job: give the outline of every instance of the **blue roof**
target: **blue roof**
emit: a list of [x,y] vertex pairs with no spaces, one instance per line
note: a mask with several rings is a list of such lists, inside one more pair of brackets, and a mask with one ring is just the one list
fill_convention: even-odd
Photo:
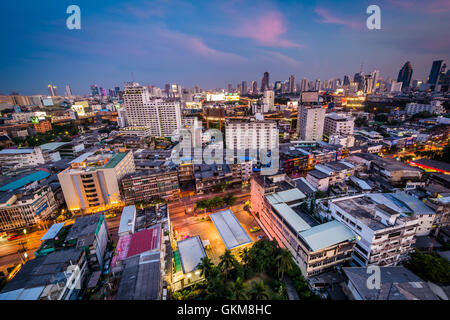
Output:
[[28,184],[37,181],[39,181],[46,178],[51,175],[50,174],[49,172],[43,171],[40,170],[24,177],[17,179],[17,180],[5,185],[1,187],[0,186],[0,191],[11,191],[19,189]]
[[52,239],[54,239],[60,230],[61,230],[65,223],[63,222],[61,223],[57,223],[52,225],[40,240],[42,241]]
[[355,239],[355,236],[350,229],[338,221],[335,220],[316,226],[304,231],[301,231],[299,234],[305,241],[311,249],[313,251],[317,251],[340,243],[346,241],[350,240]]

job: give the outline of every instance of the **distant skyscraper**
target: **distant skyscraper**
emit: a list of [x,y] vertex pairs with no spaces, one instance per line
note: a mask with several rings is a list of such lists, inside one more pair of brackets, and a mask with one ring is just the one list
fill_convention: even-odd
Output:
[[321,80],[319,79],[318,78],[315,82],[314,86],[314,90],[317,91],[321,90]]
[[404,65],[399,72],[397,80],[397,82],[403,82],[402,87],[405,91],[409,89],[413,71],[411,64],[408,60]]
[[288,89],[291,93],[295,92],[295,75],[291,75],[289,78],[289,89]]
[[115,96],[116,97],[120,96],[119,95],[120,87],[117,86],[117,88],[116,86],[114,90]]
[[437,89],[438,91],[438,85],[441,79],[445,79],[446,67],[446,62],[443,60],[438,60],[433,62],[429,77],[428,78],[428,85],[429,83],[431,89],[436,91]]
[[251,81],[251,90],[253,95],[257,94],[258,92],[258,86],[256,81]]
[[48,86],[48,90],[49,96],[55,96],[53,89],[53,87],[50,83]]
[[99,96],[100,94],[99,90],[98,85],[94,84],[95,85],[91,85],[91,88],[90,86],[92,96]]
[[269,72],[265,72],[262,79],[261,84],[261,92],[263,92],[268,89],[269,89]]
[[72,93],[70,88],[69,85],[66,85],[66,96],[70,98],[72,97]]
[[59,96],[58,93],[57,86],[53,86],[53,90],[54,96]]
[[242,91],[242,86],[239,82],[239,84],[237,84],[237,90],[240,94]]
[[345,75],[343,81],[343,86],[349,86],[350,84],[350,77],[349,75]]
[[242,86],[241,84],[242,91],[241,89],[241,94],[244,95],[248,94],[247,82],[246,81],[242,81]]
[[380,74],[379,70],[375,70],[372,72],[373,84],[373,92],[374,92],[378,89],[377,84],[380,79]]
[[357,90],[360,91],[364,91],[364,74],[362,73],[356,73],[354,76],[354,83],[355,81],[358,85]]
[[283,85],[281,81],[276,81],[274,85],[274,90],[275,94],[281,94],[283,90]]
[[304,78],[305,79],[301,80],[300,85],[300,91],[307,91],[308,89],[308,79]]
[[100,88],[100,94],[102,97],[106,97],[106,92],[105,88],[101,87]]
[[233,88],[232,84],[228,84],[228,92],[233,92]]

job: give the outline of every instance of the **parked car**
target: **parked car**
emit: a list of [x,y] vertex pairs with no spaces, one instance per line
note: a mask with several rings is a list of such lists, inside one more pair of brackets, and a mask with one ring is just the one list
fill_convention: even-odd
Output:
[[253,232],[258,232],[261,228],[258,226],[252,228],[251,227],[250,232],[255,233]]

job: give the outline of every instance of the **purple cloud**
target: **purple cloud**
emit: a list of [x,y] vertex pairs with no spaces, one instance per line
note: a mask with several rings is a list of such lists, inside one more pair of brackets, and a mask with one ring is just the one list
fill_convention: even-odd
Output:
[[313,11],[321,17],[321,19],[317,22],[328,24],[334,24],[343,25],[352,28],[360,28],[363,26],[362,23],[356,22],[352,20],[348,19],[341,18],[336,16],[331,13],[326,9],[322,8],[317,8]]
[[420,0],[386,0],[389,5],[405,10],[410,11],[421,13],[437,14],[438,13],[448,13],[450,10],[450,0],[430,0],[426,1]]
[[306,46],[281,37],[287,32],[287,29],[284,19],[281,13],[276,11],[264,12],[255,19],[250,19],[247,17],[244,19],[240,19],[241,21],[236,28],[235,28],[228,34],[237,37],[252,39],[261,45],[271,47],[292,48],[296,48],[300,49]]

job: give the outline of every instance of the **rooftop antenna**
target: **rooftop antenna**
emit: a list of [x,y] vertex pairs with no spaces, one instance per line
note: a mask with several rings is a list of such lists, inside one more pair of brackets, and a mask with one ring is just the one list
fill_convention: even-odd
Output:
[[365,62],[362,61],[360,70],[360,74],[362,74],[363,70],[363,63]]
[[134,82],[134,72],[131,72],[132,82]]

